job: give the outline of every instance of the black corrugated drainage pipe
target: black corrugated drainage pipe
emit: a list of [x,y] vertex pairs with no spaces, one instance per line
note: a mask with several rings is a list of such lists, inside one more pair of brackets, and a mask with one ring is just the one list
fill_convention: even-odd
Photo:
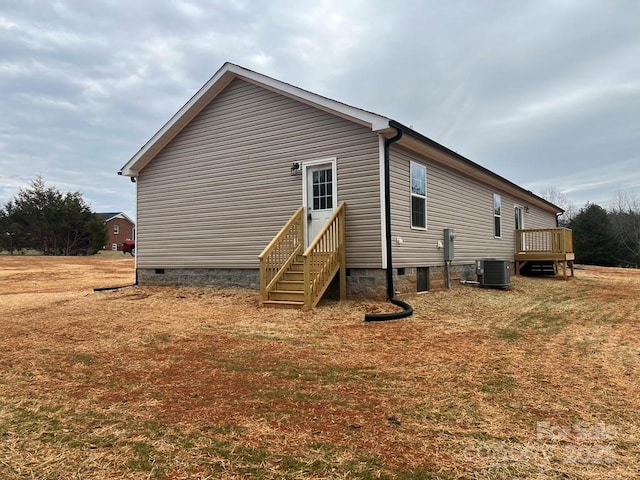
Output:
[[98,287],[93,289],[94,292],[99,292],[117,290],[133,287],[137,286],[137,282],[136,284],[111,287]]
[[393,282],[392,243],[391,228],[391,212],[390,189],[390,148],[392,144],[400,140],[403,134],[402,130],[396,127],[397,133],[394,137],[387,139],[384,144],[384,170],[385,192],[385,224],[386,230],[385,234],[386,240],[386,269],[387,295],[389,302],[404,309],[400,312],[384,314],[366,314],[364,321],[369,322],[395,320],[410,317],[413,313],[413,308],[408,304],[400,300],[395,298],[395,294]]

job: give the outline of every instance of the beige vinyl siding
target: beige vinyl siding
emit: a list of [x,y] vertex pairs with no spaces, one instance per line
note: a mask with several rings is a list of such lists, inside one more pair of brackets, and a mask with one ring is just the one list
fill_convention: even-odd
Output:
[[368,129],[251,83],[236,79],[151,161],[140,173],[138,180],[138,268],[258,268],[258,255],[302,203],[302,175],[290,176],[291,163],[336,157],[337,161],[338,202],[347,201],[347,242],[348,264],[354,268],[381,266],[378,137]]
[[[514,204],[526,206],[526,203],[502,192],[403,149],[393,146],[391,157],[392,242],[395,267],[443,265],[444,250],[436,248],[438,240],[443,240],[443,228],[453,228],[456,234],[455,245],[455,264],[469,263],[481,258],[500,258],[513,259],[515,218]],[[425,165],[427,169],[427,231],[411,229],[411,204],[410,161]],[[555,228],[555,215],[530,206],[529,212],[524,214],[525,228]],[[494,238],[494,227],[493,193],[502,195],[502,238]],[[402,238],[402,245],[397,242],[398,236]]]
[[[555,228],[557,224],[555,215],[537,208],[529,207],[529,212],[524,213],[524,229],[549,228]],[[521,201],[516,201],[513,203],[523,206],[527,205]]]

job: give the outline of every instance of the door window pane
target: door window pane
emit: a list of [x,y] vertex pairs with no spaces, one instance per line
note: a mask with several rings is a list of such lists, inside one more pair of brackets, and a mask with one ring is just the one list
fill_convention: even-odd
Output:
[[333,209],[332,168],[326,169],[313,171],[312,179],[313,187],[313,209]]

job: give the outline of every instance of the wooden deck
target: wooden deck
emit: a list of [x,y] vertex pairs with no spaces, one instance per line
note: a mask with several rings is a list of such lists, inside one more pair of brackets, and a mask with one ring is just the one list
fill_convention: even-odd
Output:
[[529,263],[542,262],[553,262],[556,273],[562,268],[564,278],[567,279],[567,269],[570,269],[571,276],[574,276],[574,264],[575,256],[573,248],[573,241],[572,230],[565,228],[554,228],[550,229],[530,229],[516,230],[515,235],[515,252],[516,274],[519,275],[522,268]]

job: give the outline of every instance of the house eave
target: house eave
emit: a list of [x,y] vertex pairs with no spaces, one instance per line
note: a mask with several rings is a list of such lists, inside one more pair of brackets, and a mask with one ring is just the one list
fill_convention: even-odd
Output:
[[389,127],[390,119],[328,98],[230,63],[225,63],[203,87],[175,114],[171,118],[119,171],[120,175],[134,177],[187,125],[237,77],[247,81],[362,125],[366,126],[374,132],[386,131]]
[[530,191],[489,170],[406,126],[392,120],[390,124],[393,128],[402,130],[406,134],[398,145],[425,156],[431,160],[481,182],[491,187],[511,195],[516,198],[556,215],[562,214],[564,210]]
[[138,171],[131,168],[127,168],[126,164],[121,170],[117,172],[118,174],[119,175],[131,177],[137,177],[138,175]]
[[[107,223],[115,219],[122,219],[127,221],[133,225],[135,226],[135,222],[128,216],[123,212],[120,212],[116,214],[104,219],[104,223]],[[100,214],[103,215],[105,214]]]

